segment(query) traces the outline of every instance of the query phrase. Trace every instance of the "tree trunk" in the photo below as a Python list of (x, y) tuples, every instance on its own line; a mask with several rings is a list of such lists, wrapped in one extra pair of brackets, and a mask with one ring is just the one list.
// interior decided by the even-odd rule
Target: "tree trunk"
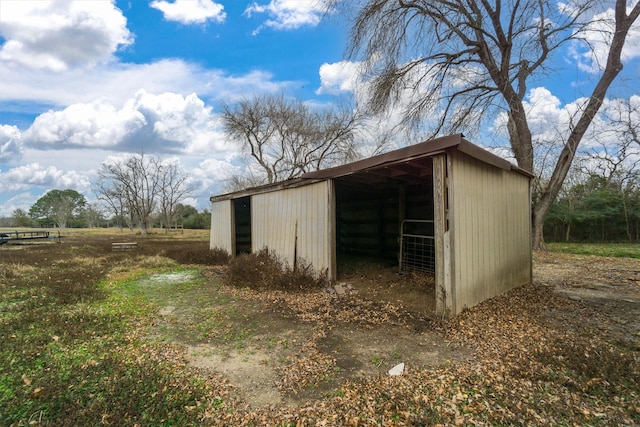
[(631, 223), (630, 225), (628, 210), (626, 200), (626, 196), (624, 192), (624, 190), (621, 190), (623, 209), (624, 218), (625, 220), (626, 232), (629, 242), (632, 242), (633, 240), (631, 229)]
[(544, 236), (544, 223), (546, 214), (550, 208), (542, 209), (540, 202), (533, 207), (532, 224), (532, 248), (535, 250), (547, 250), (545, 243)]
[(141, 235), (147, 235), (148, 227), (148, 219), (142, 219), (140, 222), (140, 229)]

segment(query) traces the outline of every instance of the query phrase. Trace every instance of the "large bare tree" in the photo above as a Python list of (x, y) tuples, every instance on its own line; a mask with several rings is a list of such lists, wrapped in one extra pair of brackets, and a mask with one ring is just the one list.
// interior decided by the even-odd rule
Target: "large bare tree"
[(137, 221), (142, 234), (146, 234), (149, 227), (152, 213), (159, 211), (167, 226), (173, 220), (179, 203), (193, 191), (192, 187), (188, 185), (187, 177), (175, 163), (161, 161), (157, 156), (146, 156), (142, 153), (128, 156), (126, 158), (104, 162), (99, 171), (99, 179), (97, 191), (101, 199), (107, 202), (116, 215), (129, 216), (129, 222)]
[(193, 193), (195, 189), (194, 186), (189, 184), (187, 175), (181, 169), (178, 164), (171, 162), (164, 162), (160, 164), (159, 203), (160, 211), (164, 224), (167, 229), (176, 221), (179, 213), (180, 202)]
[[(224, 105), (222, 119), (225, 131), (229, 137), (241, 144), (251, 160), (257, 164), (259, 170), (258, 177), (261, 182), (272, 183), (296, 177), (304, 173), (353, 159), (356, 154), (354, 143), (354, 133), (357, 123), (357, 116), (345, 109), (319, 110), (311, 109), (300, 101), (288, 99), (281, 95), (262, 95), (249, 100), (244, 100), (233, 106)], [(239, 179), (235, 184), (242, 184), (246, 180)], [(255, 183), (256, 174), (252, 176), (251, 183)]]
[[(376, 113), (402, 100), (409, 89), (415, 95), (404, 111), (406, 124), (417, 124), (427, 118), (439, 117), (432, 135), (476, 128), (493, 113), (504, 111), (508, 114), (507, 126), (511, 148), (519, 166), (535, 174), (535, 146), (525, 107), (525, 97), (531, 84), (552, 72), (549, 59), (561, 47), (570, 43), (584, 43), (585, 48), (593, 48), (587, 36), (597, 31), (607, 43), (608, 51), (592, 91), (573, 119), (559, 150), (550, 175), (542, 184), (533, 206), (533, 248), (544, 248), (543, 230), (544, 218), (560, 189), (587, 129), (596, 116), (611, 85), (622, 69), (621, 53), (630, 29), (640, 15), (640, 3), (623, 0), (604, 2), (597, 0), (570, 0), (563, 3), (547, 0), (367, 0), (360, 3), (351, 32), (349, 56), (353, 59), (364, 59), (371, 81), (371, 94), (368, 107)], [(614, 9), (610, 19), (601, 13), (609, 2)], [(340, 0), (328, 0), (333, 6)]]
[(103, 184), (99, 190), (105, 200), (109, 199), (123, 201), (129, 214), (138, 221), (141, 234), (146, 234), (149, 227), (151, 215), (156, 206), (160, 185), (160, 176), (159, 159), (141, 154), (133, 154), (121, 160), (116, 160), (103, 163), (99, 172), (99, 176)]

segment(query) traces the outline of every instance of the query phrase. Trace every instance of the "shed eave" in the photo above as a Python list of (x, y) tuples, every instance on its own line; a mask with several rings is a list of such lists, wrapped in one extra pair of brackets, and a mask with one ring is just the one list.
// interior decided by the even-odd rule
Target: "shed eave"
[(210, 197), (210, 202), (214, 202), (237, 199), (249, 196), (282, 190), (290, 188), (295, 188), (313, 184), (324, 180), (326, 179), (309, 179), (296, 178), (276, 183), (246, 189), (220, 195)]
[(374, 169), (427, 157), (433, 157), (447, 151), (458, 150), (479, 160), (505, 170), (512, 170), (532, 178), (530, 173), (514, 165), (510, 162), (466, 140), (463, 134), (455, 134), (426, 141), (389, 152), (336, 167), (305, 173), (300, 178), (305, 179), (339, 178)]
[(455, 149), (479, 160), (505, 170), (511, 170), (532, 178), (534, 176), (529, 172), (494, 154), (472, 143), (463, 138), (459, 145), (456, 146)]

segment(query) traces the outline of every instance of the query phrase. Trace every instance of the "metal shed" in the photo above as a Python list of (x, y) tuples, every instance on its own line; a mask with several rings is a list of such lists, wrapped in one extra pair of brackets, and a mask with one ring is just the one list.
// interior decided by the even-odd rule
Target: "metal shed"
[(292, 266), (298, 258), (310, 262), (318, 272), (325, 271), (332, 280), (336, 278), (338, 261), (344, 257), (356, 256), (390, 260), (397, 263), (401, 271), (416, 270), (435, 274), (436, 313), (446, 316), (455, 316), (463, 310), (517, 286), (532, 281), (532, 271), (530, 197), (530, 174), (507, 161), (467, 141), (461, 133), (428, 141), (341, 166), (305, 174), (296, 179), (212, 197), (210, 248), (223, 248), (233, 255), (269, 248)]

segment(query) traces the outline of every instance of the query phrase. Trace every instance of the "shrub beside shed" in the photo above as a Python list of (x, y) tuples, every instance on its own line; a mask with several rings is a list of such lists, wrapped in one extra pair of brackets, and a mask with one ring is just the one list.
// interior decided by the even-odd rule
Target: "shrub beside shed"
[(337, 167), (304, 174), (300, 178), (212, 197), (211, 206), (212, 213), (210, 247), (223, 249), (234, 255), (267, 247), (292, 266), (300, 259), (310, 262), (318, 272), (325, 272), (335, 280), (340, 262), (350, 257), (367, 258), (397, 263), (401, 271), (420, 271), (435, 274), (436, 310), (442, 316), (455, 316), (466, 308), (532, 280), (530, 196), (530, 174), (507, 161), (473, 144), (459, 134), (431, 140)]

